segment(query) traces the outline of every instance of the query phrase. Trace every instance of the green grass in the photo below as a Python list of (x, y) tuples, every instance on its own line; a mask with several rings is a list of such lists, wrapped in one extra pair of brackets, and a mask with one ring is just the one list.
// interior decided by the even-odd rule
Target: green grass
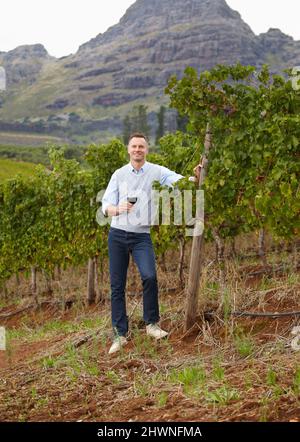
[(294, 375), (293, 384), (293, 390), (297, 396), (298, 395), (300, 394), (300, 367), (297, 367)]
[[(98, 377), (100, 373), (100, 370), (98, 366), (98, 340), (95, 338), (89, 347), (81, 348), (77, 348), (71, 343), (67, 343), (64, 349), (64, 353), (58, 356), (54, 356), (48, 355), (41, 359), (40, 364), (44, 370), (56, 370), (60, 369), (64, 371), (69, 379), (75, 382), (80, 374), (86, 374)], [(114, 384), (118, 384), (120, 382), (118, 376), (112, 371), (108, 371), (106, 374), (107, 378)]]
[(172, 370), (168, 376), (168, 381), (175, 385), (179, 383), (182, 387), (185, 394), (190, 397), (196, 398), (201, 401), (205, 401), (209, 404), (220, 405), (226, 405), (231, 401), (239, 399), (239, 392), (234, 388), (233, 388), (226, 382), (224, 369), (220, 366), (220, 358), (213, 360), (212, 369), (210, 372), (206, 371), (203, 365), (189, 366), (185, 367), (181, 370)]
[(163, 391), (157, 395), (156, 402), (158, 407), (164, 407), (166, 404), (168, 400), (169, 395), (168, 394), (168, 393)]
[(28, 325), (24, 323), (20, 328), (16, 329), (11, 329), (7, 331), (10, 339), (25, 339), (29, 342), (37, 341), (40, 339), (45, 339), (50, 338), (60, 333), (70, 334), (82, 331), (86, 331), (88, 332), (100, 328), (103, 324), (103, 319), (99, 317), (93, 318), (86, 318), (81, 321), (75, 322), (76, 321), (68, 322), (62, 320), (54, 319), (56, 320), (49, 321), (40, 326), (36, 326), (33, 328)]
[(206, 391), (205, 394), (205, 398), (208, 402), (220, 405), (227, 405), (229, 402), (234, 401), (239, 399), (239, 392), (235, 389), (225, 384), (211, 391)]
[(249, 356), (254, 352), (255, 348), (255, 342), (253, 338), (249, 333), (245, 333), (243, 329), (243, 327), (237, 326), (233, 333), (233, 340), (235, 348), (237, 352), (241, 357), (245, 357)]
[(169, 376), (169, 381), (174, 384), (179, 384), (183, 386), (183, 391), (187, 394), (191, 396), (198, 393), (204, 386), (207, 379), (207, 375), (205, 370), (203, 366), (199, 365), (200, 366), (189, 366), (185, 367), (181, 370), (175, 370), (177, 369), (172, 370)]
[(5, 179), (13, 178), (15, 175), (20, 174), (25, 177), (28, 177), (32, 175), (34, 171), (35, 165), (31, 163), (30, 163), (15, 161), (7, 159), (0, 159), (0, 181), (7, 180)]

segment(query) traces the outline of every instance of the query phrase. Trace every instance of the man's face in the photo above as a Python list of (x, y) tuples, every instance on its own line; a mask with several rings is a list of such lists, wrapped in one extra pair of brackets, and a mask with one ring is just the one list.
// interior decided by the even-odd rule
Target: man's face
[(130, 140), (130, 141), (128, 145), (128, 152), (131, 161), (143, 163), (145, 160), (148, 153), (148, 145), (145, 139), (143, 138), (135, 137)]

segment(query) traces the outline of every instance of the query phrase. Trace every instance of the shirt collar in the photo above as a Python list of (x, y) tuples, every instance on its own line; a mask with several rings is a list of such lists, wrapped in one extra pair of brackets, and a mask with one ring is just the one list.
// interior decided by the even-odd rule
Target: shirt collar
[(147, 169), (149, 167), (149, 163), (146, 161), (143, 166), (139, 169), (139, 171), (136, 170), (131, 163), (130, 161), (128, 165), (129, 167), (131, 172), (133, 172), (137, 174), (142, 173), (144, 173)]

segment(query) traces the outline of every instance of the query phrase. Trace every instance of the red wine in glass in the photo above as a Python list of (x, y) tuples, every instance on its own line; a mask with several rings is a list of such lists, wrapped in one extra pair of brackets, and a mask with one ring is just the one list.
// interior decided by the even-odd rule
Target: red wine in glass
[(127, 201), (132, 204), (135, 204), (137, 201), (137, 197), (127, 197)]

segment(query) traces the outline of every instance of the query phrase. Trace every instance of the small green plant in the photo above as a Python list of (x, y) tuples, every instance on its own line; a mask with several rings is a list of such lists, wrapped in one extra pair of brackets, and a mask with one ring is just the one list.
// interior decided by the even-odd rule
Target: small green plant
[(267, 384), (267, 385), (272, 386), (276, 386), (277, 384), (277, 374), (273, 369), (269, 368), (267, 372), (266, 380)]
[(253, 381), (252, 374), (247, 370), (244, 374), (244, 380), (245, 386), (247, 390), (251, 390), (253, 387)]
[(182, 371), (173, 370), (169, 376), (169, 380), (173, 383), (179, 384), (183, 385), (183, 389), (186, 394), (195, 395), (203, 386), (206, 380), (206, 374), (205, 369), (201, 366), (193, 366), (191, 367), (185, 367)]
[(251, 337), (244, 334), (244, 332), (238, 332), (234, 337), (234, 341), (235, 347), (239, 355), (243, 357), (246, 357), (253, 353), (254, 349), (254, 343)]
[(98, 318), (86, 318), (81, 321), (81, 328), (92, 329), (97, 328), (101, 328), (99, 327), (103, 326), (103, 319), (100, 317), (96, 317)]
[(75, 384), (78, 382), (78, 377), (80, 373), (81, 372), (77, 369), (71, 368), (73, 369), (69, 369), (66, 371), (66, 375), (71, 382)]
[(0, 300), (0, 307), (1, 309), (7, 306), (8, 305), (8, 301), (4, 300)]
[(228, 325), (228, 323), (230, 316), (231, 310), (230, 293), (228, 289), (225, 289), (223, 293), (223, 306), (224, 320), (226, 325)]
[(93, 366), (91, 366), (87, 367), (87, 371), (90, 375), (95, 376), (99, 376), (100, 372), (99, 368), (95, 365)]
[(221, 365), (220, 359), (218, 358), (213, 361), (213, 376), (215, 380), (219, 381), (223, 381), (225, 377), (225, 372)]
[(299, 279), (299, 275), (296, 273), (291, 271), (291, 272), (288, 273), (287, 278), (287, 284), (290, 285), (294, 285), (298, 283), (300, 278)]
[(34, 386), (31, 390), (31, 395), (32, 399), (35, 399), (37, 396), (37, 390)]
[(239, 399), (239, 394), (237, 390), (232, 388), (227, 385), (222, 385), (222, 386), (212, 391), (206, 391), (204, 395), (205, 399), (209, 402), (212, 402), (219, 405), (225, 405), (234, 400), (235, 400)]
[(159, 307), (161, 315), (165, 314), (168, 310), (168, 305), (163, 303), (160, 303), (160, 307)]
[(153, 341), (154, 340), (150, 337), (144, 334), (140, 333), (140, 331), (136, 329), (133, 333), (133, 340), (135, 347), (135, 351), (138, 355), (142, 355), (147, 356), (151, 358), (155, 358), (158, 356), (157, 347), (157, 343)]
[(55, 367), (56, 360), (52, 357), (50, 356), (46, 356), (48, 357), (43, 358), (41, 362), (42, 366), (46, 369), (50, 369)]
[(270, 288), (274, 282), (273, 282), (272, 278), (269, 277), (271, 276), (265, 275), (264, 274), (259, 284), (259, 289), (262, 290), (266, 290)]
[(102, 348), (105, 349), (107, 344), (107, 340), (108, 340), (107, 336), (103, 334), (101, 334), (100, 339), (100, 343)]
[(278, 383), (278, 376), (276, 372), (271, 368), (269, 368), (266, 377), (266, 382), (271, 388), (272, 386), (272, 391), (273, 395), (277, 398), (281, 396), (282, 395), (284, 391)]
[(166, 381), (167, 376), (166, 375), (161, 373), (162, 372), (156, 372), (152, 374), (149, 380), (149, 384), (154, 387), (157, 388), (159, 388), (159, 384), (160, 384), (165, 381)]
[(8, 332), (6, 334), (6, 351), (7, 359), (10, 367), (12, 364), (13, 348), (12, 344), (12, 340), (11, 335), (8, 330)]
[(98, 349), (96, 340), (94, 339), (92, 343), (91, 347), (85, 347), (81, 349), (80, 356), (82, 357), (82, 361), (83, 367), (86, 371), (89, 374), (93, 376), (98, 376), (100, 371), (97, 364)]
[(214, 301), (218, 300), (219, 296), (219, 283), (214, 281), (210, 282), (208, 281), (206, 284), (205, 291), (207, 295), (207, 299)]
[(47, 405), (49, 401), (48, 397), (42, 397), (38, 399), (35, 403), (35, 408), (41, 408)]
[(73, 344), (71, 343), (67, 343), (67, 344), (65, 347), (66, 351), (65, 356), (70, 366), (74, 365), (74, 366), (78, 365), (78, 355), (77, 350)]
[(293, 386), (292, 388), (295, 394), (298, 395), (300, 394), (300, 367), (297, 367), (295, 373), (293, 380)]
[(149, 396), (150, 386), (147, 382), (145, 382), (144, 378), (140, 377), (136, 377), (134, 380), (134, 390), (137, 395), (143, 397), (147, 397)]
[[(69, 343), (65, 346), (65, 353), (57, 358), (55, 361), (55, 366), (56, 368), (61, 367), (67, 367), (67, 375), (71, 380), (75, 382), (75, 381), (80, 373), (81, 373), (83, 364), (82, 363), (79, 358), (79, 356), (77, 350), (73, 344)], [(51, 365), (51, 360), (50, 363)]]
[(158, 407), (164, 407), (166, 405), (168, 398), (168, 393), (164, 392), (160, 392), (162, 393), (159, 393), (157, 397), (157, 402), (156, 400)]
[(259, 402), (260, 403), (259, 416), (259, 422), (267, 422), (268, 420), (269, 403), (269, 399), (267, 397), (263, 397)]
[(173, 347), (169, 340), (167, 339), (163, 339), (159, 341), (159, 345), (156, 350), (161, 349), (161, 350), (165, 356), (171, 356), (173, 353)]
[(108, 379), (114, 384), (120, 384), (121, 381), (119, 375), (118, 377), (117, 373), (111, 370), (110, 370), (105, 373), (105, 374)]
[(253, 351), (253, 343), (249, 338), (245, 337), (243, 338), (238, 338), (236, 342), (236, 347), (238, 352), (241, 356), (246, 357), (250, 355)]

